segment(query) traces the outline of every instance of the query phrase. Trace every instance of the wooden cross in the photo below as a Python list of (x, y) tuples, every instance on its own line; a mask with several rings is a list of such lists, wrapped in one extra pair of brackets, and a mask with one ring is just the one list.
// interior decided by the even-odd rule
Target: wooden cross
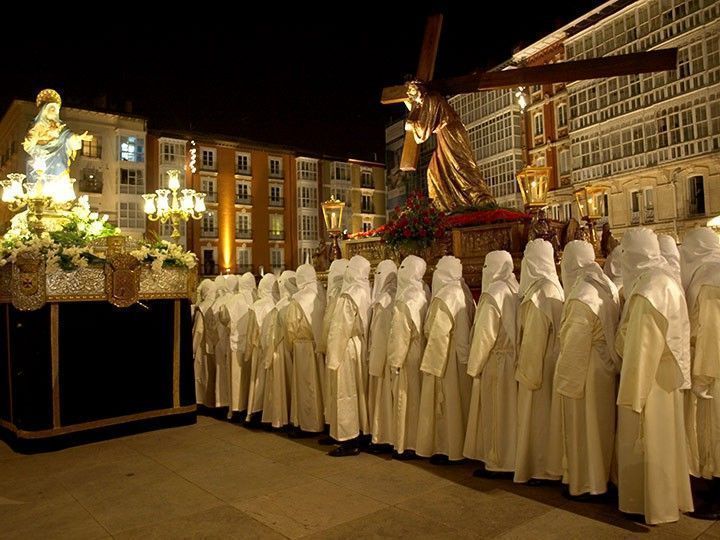
[[(577, 61), (563, 62), (538, 66), (486, 72), (476, 71), (467, 75), (441, 80), (432, 80), (442, 24), (442, 15), (432, 15), (427, 22), (416, 76), (417, 80), (424, 82), (427, 89), (445, 95), (452, 95), (497, 89), (507, 89), (540, 84), (548, 84), (670, 70), (676, 69), (678, 52), (676, 48), (604, 57)], [(406, 132), (400, 167), (404, 171), (416, 171), (418, 156), (418, 146), (411, 132)], [(407, 101), (407, 84), (384, 87), (381, 99), (381, 104), (393, 104)]]

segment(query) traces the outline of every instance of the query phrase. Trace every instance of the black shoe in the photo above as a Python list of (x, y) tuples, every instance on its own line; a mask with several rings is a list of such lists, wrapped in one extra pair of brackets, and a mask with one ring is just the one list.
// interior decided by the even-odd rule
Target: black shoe
[(379, 444), (371, 443), (363, 450), (369, 453), (375, 455), (387, 454), (392, 452), (394, 450), (390, 444)]
[(357, 441), (352, 441), (343, 443), (339, 446), (329, 452), (328, 451), (328, 455), (334, 457), (340, 457), (355, 456), (360, 453), (360, 449), (358, 445)]
[(541, 479), (531, 478), (531, 479), (527, 481), (526, 485), (533, 487), (536, 487), (552, 485), (553, 485), (559, 482), (555, 480)]
[(413, 460), (418, 458), (414, 450), (406, 450), (401, 453), (398, 453), (394, 450), (392, 454), (392, 459), (403, 461)]
[(369, 447), (372, 443), (372, 436), (369, 434), (363, 434), (358, 437), (359, 446), (362, 448), (366, 448)]
[(325, 446), (337, 445), (339, 442), (333, 438), (329, 436), (325, 436), (327, 437), (322, 437), (318, 440), (318, 444)]
[(429, 460), (430, 463), (434, 465), (446, 465), (450, 464), (448, 456), (441, 454), (436, 454), (432, 456), (431, 456)]

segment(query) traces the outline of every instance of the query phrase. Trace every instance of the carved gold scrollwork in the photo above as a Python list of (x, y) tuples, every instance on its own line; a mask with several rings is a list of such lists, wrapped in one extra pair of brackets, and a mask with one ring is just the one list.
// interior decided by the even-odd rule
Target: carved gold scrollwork
[(12, 272), (11, 284), (12, 298), (12, 304), (21, 311), (29, 311), (39, 309), (47, 302), (46, 285), (46, 267), (43, 255), (36, 252), (21, 252), (17, 256)]
[(140, 290), (140, 279), (142, 266), (138, 259), (129, 254), (123, 253), (119, 253), (108, 258), (105, 267), (105, 289), (107, 301), (116, 306), (122, 308), (130, 306), (138, 301)]

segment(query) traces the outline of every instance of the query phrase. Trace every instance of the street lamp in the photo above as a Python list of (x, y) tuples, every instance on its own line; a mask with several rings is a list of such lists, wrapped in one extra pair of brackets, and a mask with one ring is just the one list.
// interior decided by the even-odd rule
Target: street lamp
[[(155, 190), (155, 194), (145, 194), (141, 197), (145, 199), (144, 210), (149, 220), (164, 223), (170, 221), (173, 228), (171, 236), (175, 241), (181, 236), (179, 228), (180, 221), (187, 221), (192, 218), (199, 221), (206, 209), (204, 201), (206, 194), (197, 192), (192, 189), (180, 189), (179, 170), (170, 170), (166, 172), (169, 178), (168, 183), (168, 189), (163, 188)], [(179, 190), (182, 195), (177, 195)]]
[(342, 226), (342, 214), (345, 206), (345, 202), (336, 200), (333, 193), (328, 201), (321, 203), (326, 229), (331, 240), (330, 261), (342, 258), (342, 254), (338, 240), (341, 234)]
[(597, 240), (597, 235), (595, 231), (595, 221), (602, 217), (596, 201), (595, 197), (605, 192), (606, 187), (594, 186), (586, 186), (575, 190), (574, 194), (581, 218), (587, 223), (589, 240), (593, 245), (598, 253), (599, 251)]
[(526, 211), (534, 214), (546, 206), (547, 200), (548, 184), (551, 171), (551, 167), (534, 165), (532, 166), (527, 166), (517, 173), (517, 180)]

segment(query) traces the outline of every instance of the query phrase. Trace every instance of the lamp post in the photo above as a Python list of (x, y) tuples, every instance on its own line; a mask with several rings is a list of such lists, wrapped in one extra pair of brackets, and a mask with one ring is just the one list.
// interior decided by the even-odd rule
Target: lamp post
[[(164, 224), (169, 220), (173, 228), (171, 236), (176, 242), (181, 235), (179, 229), (180, 223), (191, 219), (200, 220), (206, 209), (204, 201), (206, 194), (197, 192), (192, 189), (180, 189), (179, 175), (181, 171), (175, 170), (167, 171), (169, 179), (167, 188), (157, 189), (154, 194), (144, 194), (143, 197), (145, 201), (144, 210), (151, 221), (159, 221)], [(177, 195), (179, 190), (182, 195)]]
[(597, 236), (595, 229), (595, 222), (602, 217), (599, 210), (598, 205), (595, 200), (595, 196), (603, 193), (606, 188), (597, 186), (591, 187), (585, 186), (574, 191), (574, 194), (581, 218), (586, 222), (588, 230), (589, 240), (594, 246), (596, 253), (600, 253)]
[(338, 201), (332, 194), (330, 199), (321, 203), (326, 229), (331, 240), (330, 256), (329, 259), (331, 263), (334, 260), (342, 258), (342, 254), (338, 239), (340, 237), (342, 229), (342, 215), (345, 204), (343, 201)]
[(36, 169), (38, 173), (37, 181), (32, 182), (27, 180), (26, 175), (18, 173), (7, 174), (8, 179), (1, 182), (2, 190), (2, 201), (8, 204), (9, 209), (14, 212), (26, 207), (28, 212), (28, 226), (32, 232), (39, 235), (45, 228), (42, 218), (51, 217), (57, 217), (60, 211), (69, 209), (76, 196), (73, 187), (75, 180), (65, 175), (46, 175), (43, 171)]

